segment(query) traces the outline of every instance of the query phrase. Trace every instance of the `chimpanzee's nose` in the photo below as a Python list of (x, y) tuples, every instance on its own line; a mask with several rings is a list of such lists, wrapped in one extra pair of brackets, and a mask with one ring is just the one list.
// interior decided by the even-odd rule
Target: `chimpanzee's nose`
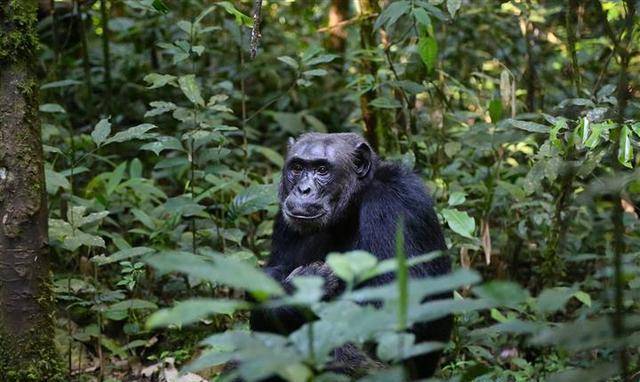
[(306, 195), (310, 194), (311, 190), (311, 187), (307, 184), (303, 184), (305, 185), (298, 185), (297, 188), (299, 194), (302, 195)]

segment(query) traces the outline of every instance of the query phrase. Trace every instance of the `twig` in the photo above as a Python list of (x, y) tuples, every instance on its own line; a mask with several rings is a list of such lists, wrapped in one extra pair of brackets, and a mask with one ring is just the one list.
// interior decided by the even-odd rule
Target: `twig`
[(262, 106), (244, 120), (244, 123), (251, 121), (251, 120), (271, 105), (280, 99), (295, 87), (298, 78), (296, 78), (286, 91), (276, 96)]
[(372, 14), (362, 15), (346, 20), (339, 22), (329, 26), (320, 28), (315, 31), (320, 33), (327, 32), (331, 31), (333, 29), (342, 27), (357, 23), (371, 18), (376, 18), (378, 15), (378, 13), (370, 13)]

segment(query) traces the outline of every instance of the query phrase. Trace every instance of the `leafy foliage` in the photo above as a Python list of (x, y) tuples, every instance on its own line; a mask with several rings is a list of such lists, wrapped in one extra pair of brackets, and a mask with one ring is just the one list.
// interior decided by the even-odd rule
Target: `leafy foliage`
[[(229, 360), (241, 361), (231, 373), (253, 381), (275, 372), (289, 381), (340, 380), (330, 373), (331, 350), (340, 346), (360, 347), (374, 339), (376, 356), (392, 366), (382, 369), (373, 366), (363, 381), (401, 379), (402, 370), (392, 365), (409, 356), (446, 348), (438, 379), (458, 381), (598, 380), (637, 376), (639, 340), (640, 242), (639, 112), (637, 43), (638, 25), (637, 2), (402, 0), (386, 2), (359, 1), (340, 11), (331, 0), (303, 6), (297, 2), (263, 2), (261, 34), (256, 60), (249, 60), (253, 1), (104, 1), (107, 5), (107, 30), (103, 29), (99, 2), (78, 2), (77, 11), (65, 11), (66, 1), (55, 1), (56, 12), (41, 19), (43, 81), (40, 107), (46, 163), (50, 241), (59, 314), (58, 340), (66, 350), (72, 375), (109, 372), (113, 380), (142, 378), (135, 366), (170, 359), (180, 367), (214, 378)], [(294, 279), (297, 290), (291, 296), (258, 268), (268, 257), (279, 178), (287, 138), (308, 131), (355, 131), (375, 140), (386, 159), (400, 161), (420, 174), (433, 192), (456, 271), (439, 279), (415, 280), (407, 277), (407, 267), (437, 255), (379, 261), (364, 251), (329, 255), (326, 262), (349, 287), (336, 301), (321, 301), (322, 280), (310, 277)], [(256, 304), (293, 304), (306, 307), (319, 318), (287, 337), (246, 330), (246, 310)], [(455, 312), (457, 327), (451, 342), (418, 344), (401, 329), (419, 320), (431, 320)], [(366, 280), (384, 272), (397, 272), (397, 283), (377, 288), (356, 288)], [(423, 297), (453, 290), (455, 299), (422, 303)], [(342, 23), (324, 28), (330, 12), (341, 12)], [(379, 299), (380, 309), (362, 303)], [(244, 302), (245, 291), (257, 302)]]

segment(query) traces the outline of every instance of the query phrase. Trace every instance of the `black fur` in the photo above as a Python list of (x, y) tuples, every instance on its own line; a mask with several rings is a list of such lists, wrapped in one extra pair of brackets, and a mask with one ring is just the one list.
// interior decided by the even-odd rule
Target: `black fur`
[[(360, 180), (364, 184), (343, 186), (345, 193), (353, 193), (349, 197), (349, 205), (340, 212), (345, 215), (325, 226), (312, 232), (298, 230), (285, 220), (280, 210), (276, 218), (273, 235), (272, 253), (265, 271), (284, 284), (286, 289), (291, 289), (287, 279), (290, 274), (314, 274), (324, 277), (328, 284), (333, 285), (329, 297), (336, 294), (335, 277), (322, 266), (327, 254), (331, 252), (343, 252), (358, 249), (368, 251), (381, 260), (395, 257), (395, 240), (397, 225), (400, 217), (404, 223), (405, 251), (408, 257), (446, 249), (443, 235), (432, 202), (420, 178), (410, 171), (396, 164), (378, 161), (374, 153), (370, 175)], [(302, 312), (291, 306), (272, 310), (255, 310), (250, 317), (252, 330), (289, 334), (305, 323), (310, 316), (308, 312)], [(448, 341), (452, 326), (452, 319), (447, 317), (437, 321), (415, 325), (412, 330), (416, 337), (416, 342), (431, 341)], [(411, 378), (424, 378), (432, 375), (437, 367), (439, 353), (433, 353), (412, 359), (407, 364)], [(432, 261), (411, 268), (411, 277), (420, 277), (441, 275), (450, 272), (450, 261), (445, 255)], [(394, 275), (390, 273), (376, 278), (367, 285), (374, 285), (392, 282)], [(281, 201), (286, 197), (281, 190)], [(343, 365), (349, 360), (342, 360)], [(282, 189), (287, 190), (286, 184)]]

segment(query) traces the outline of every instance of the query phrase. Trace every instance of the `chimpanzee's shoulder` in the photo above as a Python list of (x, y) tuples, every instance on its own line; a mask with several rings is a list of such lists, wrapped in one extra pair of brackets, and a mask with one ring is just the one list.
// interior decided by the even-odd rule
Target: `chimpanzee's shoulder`
[(366, 199), (372, 199), (389, 201), (394, 201), (404, 207), (412, 209), (433, 208), (433, 202), (425, 185), (421, 178), (412, 170), (401, 164), (390, 162), (381, 162), (375, 171), (371, 185), (366, 191)]

